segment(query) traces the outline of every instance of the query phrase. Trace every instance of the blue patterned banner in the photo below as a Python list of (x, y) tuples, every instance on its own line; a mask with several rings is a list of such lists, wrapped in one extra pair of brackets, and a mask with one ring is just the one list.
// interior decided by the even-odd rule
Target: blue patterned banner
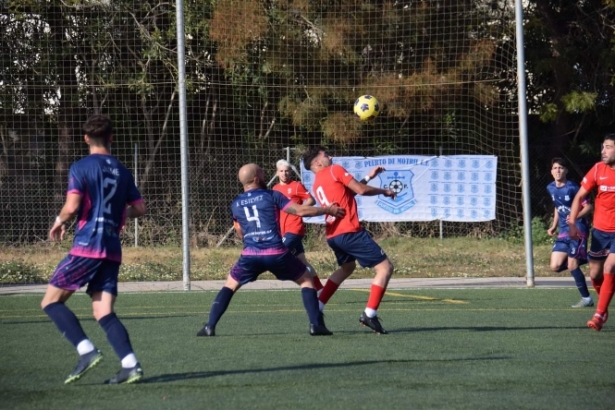
[[(436, 220), (470, 222), (490, 221), (495, 217), (497, 157), (480, 155), (446, 156), (434, 157), (403, 155), (367, 158), (363, 157), (333, 157), (333, 163), (341, 165), (359, 181), (375, 166), (383, 166), (387, 170), (369, 181), (369, 185), (397, 191), (398, 195), (395, 200), (382, 196), (356, 196), (359, 212), (359, 218), (364, 221), (380, 222), (403, 221), (429, 221)], [(307, 171), (301, 162), (301, 174), (304, 185), (311, 191), (314, 175), (311, 171)], [(305, 218), (306, 222), (322, 223), (323, 217), (318, 218)]]

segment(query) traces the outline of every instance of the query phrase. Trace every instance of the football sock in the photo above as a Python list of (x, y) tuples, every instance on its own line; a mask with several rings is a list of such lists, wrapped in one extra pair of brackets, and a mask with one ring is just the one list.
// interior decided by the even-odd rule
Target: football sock
[(586, 280), (586, 279), (583, 273), (580, 268), (576, 268), (576, 269), (570, 271), (570, 272), (574, 279), (578, 290), (583, 298), (588, 298), (590, 295), (587, 287)]
[(320, 310), (324, 310), (324, 306), (333, 295), (336, 291), (340, 285), (328, 279), (322, 290), (318, 298)]
[(365, 312), (368, 317), (376, 317), (376, 312), (385, 293), (385, 288), (375, 284), (372, 284)]
[(138, 362), (136, 357), (134, 353), (131, 353), (121, 359), (121, 366), (124, 368), (132, 368), (136, 366)]
[(366, 316), (370, 317), (368, 318), (373, 318), (377, 316), (377, 311), (373, 309), (369, 308), (365, 308), (364, 313), (365, 311)]
[(607, 310), (612, 298), (615, 291), (615, 274), (605, 272), (603, 276), (604, 279), (601, 288), (596, 313), (603, 315)]
[(128, 334), (124, 326), (114, 313), (110, 313), (99, 320), (98, 322), (105, 332), (108, 340), (110, 344), (113, 348), (117, 356), (121, 359), (134, 352), (133, 351)]
[(319, 321), (319, 305), (316, 290), (312, 288), (305, 288), (301, 288), (301, 292), (304, 306), (308, 315), (309, 320), (311, 324), (322, 325)]
[(592, 278), (591, 281), (592, 285), (596, 291), (597, 294), (600, 295), (601, 287), (602, 284), (604, 279), (604, 275), (598, 279), (596, 279)]
[(212, 304), (207, 325), (210, 326), (215, 326), (218, 322), (226, 310), (234, 294), (233, 290), (227, 287), (223, 287), (219, 292)]
[(312, 277), (314, 288), (317, 292), (322, 289), (323, 289), (323, 286), (321, 281), (317, 274)]
[(66, 339), (76, 348), (80, 342), (87, 339), (87, 337), (82, 328), (79, 321), (72, 311), (61, 302), (56, 302), (48, 305), (43, 309)]
[(83, 355), (87, 354), (91, 352), (95, 349), (95, 347), (88, 338), (80, 342), (79, 343), (76, 347), (79, 355)]

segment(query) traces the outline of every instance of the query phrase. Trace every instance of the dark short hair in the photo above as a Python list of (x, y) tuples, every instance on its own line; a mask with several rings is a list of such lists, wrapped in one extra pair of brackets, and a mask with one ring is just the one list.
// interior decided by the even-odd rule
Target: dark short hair
[(323, 151), (327, 151), (325, 147), (321, 146), (315, 146), (310, 149), (306, 152), (304, 154), (302, 158), (304, 163), (305, 168), (309, 170), (311, 167), (313, 160)]
[(97, 114), (89, 117), (83, 126), (82, 129), (85, 134), (98, 145), (106, 145), (113, 134), (113, 128), (112, 123), (109, 117), (101, 114)]
[(615, 133), (607, 133), (604, 138), (604, 140), (610, 140), (615, 142)]
[(563, 167), (568, 169), (567, 161), (564, 159), (560, 157), (556, 157), (551, 160), (551, 165), (558, 164)]

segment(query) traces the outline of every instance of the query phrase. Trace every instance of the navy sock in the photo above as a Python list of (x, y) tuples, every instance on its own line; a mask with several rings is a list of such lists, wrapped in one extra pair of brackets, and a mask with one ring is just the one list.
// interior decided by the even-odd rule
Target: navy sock
[(133, 351), (128, 334), (124, 326), (114, 313), (110, 313), (99, 320), (98, 322), (105, 332), (108, 340), (120, 360), (127, 356), (128, 354), (133, 353)]
[(87, 337), (81, 326), (79, 321), (72, 311), (62, 302), (56, 302), (48, 305), (43, 309), (66, 339), (76, 348), (79, 343), (87, 338)]
[(590, 296), (586, 282), (585, 276), (584, 275), (580, 268), (576, 268), (576, 269), (570, 271), (570, 272), (574, 279), (577, 287), (582, 297), (586, 298)]
[(216, 325), (226, 310), (234, 294), (233, 290), (227, 287), (223, 287), (219, 292), (212, 304), (207, 325), (212, 327)]
[(310, 323), (316, 325), (321, 325), (319, 318), (320, 313), (318, 299), (316, 290), (312, 288), (307, 288), (303, 287), (305, 288), (301, 288), (301, 292), (304, 305), (308, 315)]

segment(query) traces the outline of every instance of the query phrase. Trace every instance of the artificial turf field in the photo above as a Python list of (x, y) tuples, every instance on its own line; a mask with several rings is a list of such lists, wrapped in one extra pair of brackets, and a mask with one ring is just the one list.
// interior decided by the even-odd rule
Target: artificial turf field
[(310, 337), (299, 291), (238, 291), (216, 329), (216, 338), (196, 338), (216, 292), (158, 293), (121, 294), (115, 308), (129, 331), (134, 348), (146, 374), (139, 384), (114, 386), (101, 384), (119, 369), (119, 363), (100, 328), (91, 317), (88, 297), (78, 293), (68, 302), (93, 342), (105, 353), (105, 360), (73, 385), (63, 385), (64, 378), (73, 370), (77, 360), (76, 353), (39, 308), (41, 295), (0, 296), (0, 408), (5, 409), (407, 409), (431, 408), (456, 409), (615, 409), (615, 320), (598, 333), (585, 327), (594, 310), (569, 308), (578, 299), (575, 289), (417, 289), (388, 291), (378, 312), (389, 335), (376, 335), (357, 323), (368, 294), (361, 290), (339, 290), (325, 309), (327, 326), (335, 333), (332, 337)]

